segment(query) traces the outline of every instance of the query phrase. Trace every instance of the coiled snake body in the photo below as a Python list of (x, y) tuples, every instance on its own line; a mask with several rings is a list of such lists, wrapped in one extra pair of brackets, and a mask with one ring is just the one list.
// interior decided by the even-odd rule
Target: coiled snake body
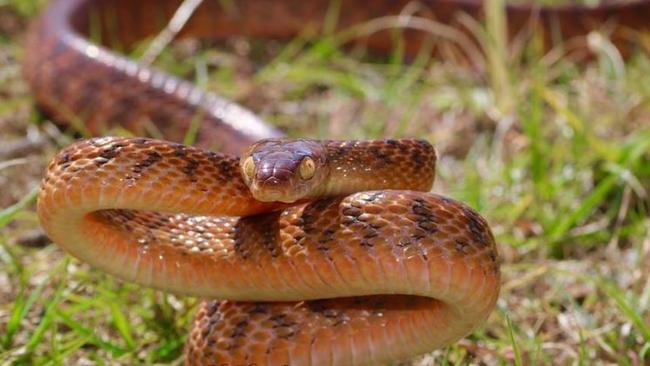
[[(141, 135), (150, 121), (169, 139), (180, 140), (193, 117), (199, 115), (198, 146), (217, 146), (221, 153), (147, 138), (96, 138), (69, 145), (52, 159), (41, 187), (37, 209), (42, 225), (51, 239), (75, 256), (117, 277), (168, 291), (213, 299), (201, 305), (186, 347), (186, 364), (325, 365), (377, 364), (402, 359), (452, 343), (479, 325), (491, 313), (499, 293), (499, 268), (495, 243), (486, 221), (467, 205), (428, 192), (434, 179), (435, 153), (428, 143), (417, 140), (354, 141), (268, 140), (253, 144), (262, 138), (278, 138), (280, 133), (243, 108), (168, 75), (129, 60), (85, 39), (95, 20), (105, 36), (126, 45), (151, 32), (179, 5), (173, 1), (115, 1), (56, 0), (33, 25), (28, 37), (24, 72), (40, 105), (58, 121), (83, 122), (90, 133), (100, 134), (106, 126), (119, 122)], [(320, 22), (329, 1), (286, 1), (278, 2), (251, 1), (237, 2), (235, 11), (220, 11), (218, 2), (205, 2), (185, 29), (196, 36), (225, 36), (233, 33), (287, 37), (307, 24)], [(378, 1), (373, 8), (343, 5), (338, 25), (347, 26), (381, 15), (398, 13), (407, 1)], [(476, 16), (482, 5), (469, 1), (430, 2), (445, 15), (460, 9)], [(389, 45), (387, 34), (380, 33), (365, 40), (371, 48), (386, 49)], [(564, 20), (560, 27), (567, 36), (585, 32), (589, 22), (575, 23), (567, 28)], [(544, 23), (554, 16), (566, 20), (572, 8), (541, 11)], [(508, 11), (515, 24), (531, 9), (511, 6)], [(588, 20), (604, 20), (603, 10), (584, 10)], [(408, 50), (421, 41), (421, 36), (407, 32)], [(622, 7), (623, 19), (630, 19), (635, 9)]]

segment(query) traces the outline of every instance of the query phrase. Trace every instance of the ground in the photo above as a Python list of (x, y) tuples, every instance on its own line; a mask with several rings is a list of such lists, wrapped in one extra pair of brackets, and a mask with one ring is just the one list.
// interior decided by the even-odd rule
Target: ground
[[(365, 138), (418, 136), (436, 145), (440, 158), (434, 190), (470, 204), (488, 219), (499, 244), (503, 277), (501, 296), (490, 319), (472, 335), (450, 347), (412, 360), (413, 365), (448, 364), (542, 364), (579, 365), (602, 364), (641, 365), (650, 363), (650, 200), (650, 58), (643, 46), (624, 63), (607, 47), (596, 48), (594, 60), (586, 63), (552, 53), (503, 51), (489, 44), (482, 45), (493, 61), (481, 60), (482, 69), (472, 69), (451, 60), (424, 56), (404, 62), (398, 51), (390, 59), (377, 59), (333, 47), (326, 35), (309, 41), (297, 40), (288, 44), (272, 41), (259, 42), (238, 38), (217, 46), (182, 40), (165, 49), (155, 64), (245, 105), (294, 136), (341, 138)], [(197, 301), (165, 294), (115, 280), (70, 257), (42, 237), (34, 210), (35, 190), (47, 161), (55, 151), (75, 138), (71, 133), (63, 133), (36, 109), (20, 71), (24, 29), (43, 2), (32, 0), (0, 0), (0, 315), (0, 364), (26, 365), (71, 364), (179, 364), (188, 327)]]

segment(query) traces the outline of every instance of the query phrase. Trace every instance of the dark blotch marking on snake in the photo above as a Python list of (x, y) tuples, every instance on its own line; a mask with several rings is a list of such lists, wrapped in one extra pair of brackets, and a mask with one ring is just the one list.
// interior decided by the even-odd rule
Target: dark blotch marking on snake
[(99, 159), (95, 159), (94, 162), (98, 168), (103, 165), (107, 163), (118, 155), (120, 147), (121, 148), (127, 145), (123, 143), (114, 143), (107, 148), (103, 149), (99, 155)]
[(368, 149), (369, 153), (376, 159), (381, 161), (384, 164), (391, 164), (392, 162), (390, 155), (385, 153), (380, 147), (374, 146), (370, 146)]
[(417, 225), (420, 230), (424, 231), (424, 233), (417, 233), (413, 235), (412, 239), (418, 240), (423, 238), (427, 236), (435, 234), (438, 230), (438, 224), (437, 220), (433, 214), (433, 208), (427, 204), (425, 200), (419, 198), (414, 200), (413, 204), (411, 206), (411, 210), (416, 216), (416, 221)]
[(187, 158), (189, 159), (186, 159), (187, 164), (182, 169), (183, 173), (187, 175), (187, 177), (194, 181), (196, 180), (194, 176), (200, 164), (198, 160), (191, 159)]
[(481, 245), (484, 247), (489, 245), (490, 241), (486, 236), (486, 227), (476, 212), (472, 210), (467, 207), (463, 207), (463, 212), (467, 220), (467, 224), (473, 237), (472, 238), (476, 243)]
[(249, 323), (248, 319), (243, 319), (236, 324), (233, 331), (232, 338), (246, 337), (247, 334), (246, 329)]
[(57, 165), (59, 165), (62, 171), (66, 169), (70, 166), (70, 162), (71, 158), (70, 153), (66, 152), (60, 154), (57, 161)]
[(278, 331), (283, 328), (287, 329), (289, 331), (285, 334), (278, 334), (279, 338), (290, 339), (296, 334), (296, 330), (294, 328), (298, 323), (294, 321), (289, 317), (285, 314), (279, 314), (272, 316), (268, 319), (273, 323), (272, 328)]
[(238, 178), (241, 180), (241, 184), (244, 184), (240, 174), (239, 169), (238, 163), (234, 163), (229, 159), (225, 158), (224, 154), (216, 152), (208, 152), (208, 159), (212, 164), (218, 171), (213, 177), (217, 179), (221, 182), (230, 182), (234, 179)]
[(139, 162), (132, 168), (132, 172), (138, 174), (142, 173), (145, 170), (155, 164), (162, 159), (162, 155), (155, 151), (152, 151), (147, 153), (147, 158)]

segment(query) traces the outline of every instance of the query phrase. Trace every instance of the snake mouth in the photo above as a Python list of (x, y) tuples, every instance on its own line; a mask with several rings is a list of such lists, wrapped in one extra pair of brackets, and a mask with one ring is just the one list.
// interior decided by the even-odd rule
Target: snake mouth
[(276, 185), (267, 185), (263, 183), (255, 182), (250, 186), (250, 190), (252, 194), (255, 199), (264, 202), (275, 202), (292, 203), (297, 200), (291, 198), (284, 189), (281, 188)]
[(294, 201), (293, 200), (287, 199), (284, 193), (278, 190), (266, 190), (261, 194), (262, 200), (261, 198), (262, 201), (271, 202), (277, 201), (286, 203), (290, 203)]
[(297, 200), (296, 195), (299, 185), (294, 178), (296, 177), (290, 169), (279, 169), (276, 167), (273, 169), (259, 169), (255, 178), (249, 188), (255, 199), (266, 202), (275, 202), (292, 203)]

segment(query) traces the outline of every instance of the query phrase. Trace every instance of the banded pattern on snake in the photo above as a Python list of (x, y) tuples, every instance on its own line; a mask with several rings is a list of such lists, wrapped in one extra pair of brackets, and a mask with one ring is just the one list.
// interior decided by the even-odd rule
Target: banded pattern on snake
[[(38, 215), (47, 234), (66, 251), (96, 267), (121, 278), (168, 291), (212, 299), (201, 304), (187, 344), (186, 364), (347, 365), (376, 364), (399, 360), (452, 343), (482, 323), (494, 307), (499, 291), (499, 269), (496, 245), (486, 221), (472, 209), (451, 199), (430, 193), (436, 156), (430, 144), (417, 140), (344, 141), (286, 140), (272, 139), (252, 144), (263, 138), (277, 138), (282, 134), (243, 108), (187, 83), (118, 55), (86, 38), (95, 14), (105, 35), (115, 34), (126, 46), (155, 31), (159, 19), (167, 19), (179, 3), (174, 1), (57, 0), (37, 20), (29, 33), (24, 72), (40, 105), (57, 120), (67, 122), (81, 121), (91, 133), (99, 134), (109, 125), (121, 123), (137, 134), (144, 134), (150, 121), (170, 140), (179, 140), (196, 114), (201, 117), (198, 146), (218, 146), (221, 153), (147, 138), (95, 138), (70, 145), (54, 157), (43, 180), (38, 203)], [(185, 31), (200, 37), (238, 34), (289, 37), (309, 23), (319, 24), (330, 1), (266, 1), (237, 2), (235, 13), (219, 9), (219, 2), (205, 2)], [(591, 9), (576, 7), (545, 8), (540, 12), (543, 26), (559, 18), (561, 31), (566, 37), (585, 33), (615, 9), (624, 24), (643, 29), (647, 5), (643, 2)], [(344, 27), (383, 15), (398, 14), (407, 1), (380, 1), (372, 8), (343, 5), (339, 26)], [(459, 9), (477, 17), (482, 7), (478, 1), (430, 1), (444, 19)], [(515, 32), (532, 12), (531, 8), (510, 5), (507, 10)], [(382, 32), (364, 40), (371, 49), (389, 49), (390, 38)], [(415, 50), (423, 39), (421, 34), (406, 32), (407, 50)], [(616, 27), (613, 40), (623, 48), (628, 41)], [(584, 15), (581, 22), (570, 21), (575, 14)], [(111, 34), (111, 18), (119, 22)]]

